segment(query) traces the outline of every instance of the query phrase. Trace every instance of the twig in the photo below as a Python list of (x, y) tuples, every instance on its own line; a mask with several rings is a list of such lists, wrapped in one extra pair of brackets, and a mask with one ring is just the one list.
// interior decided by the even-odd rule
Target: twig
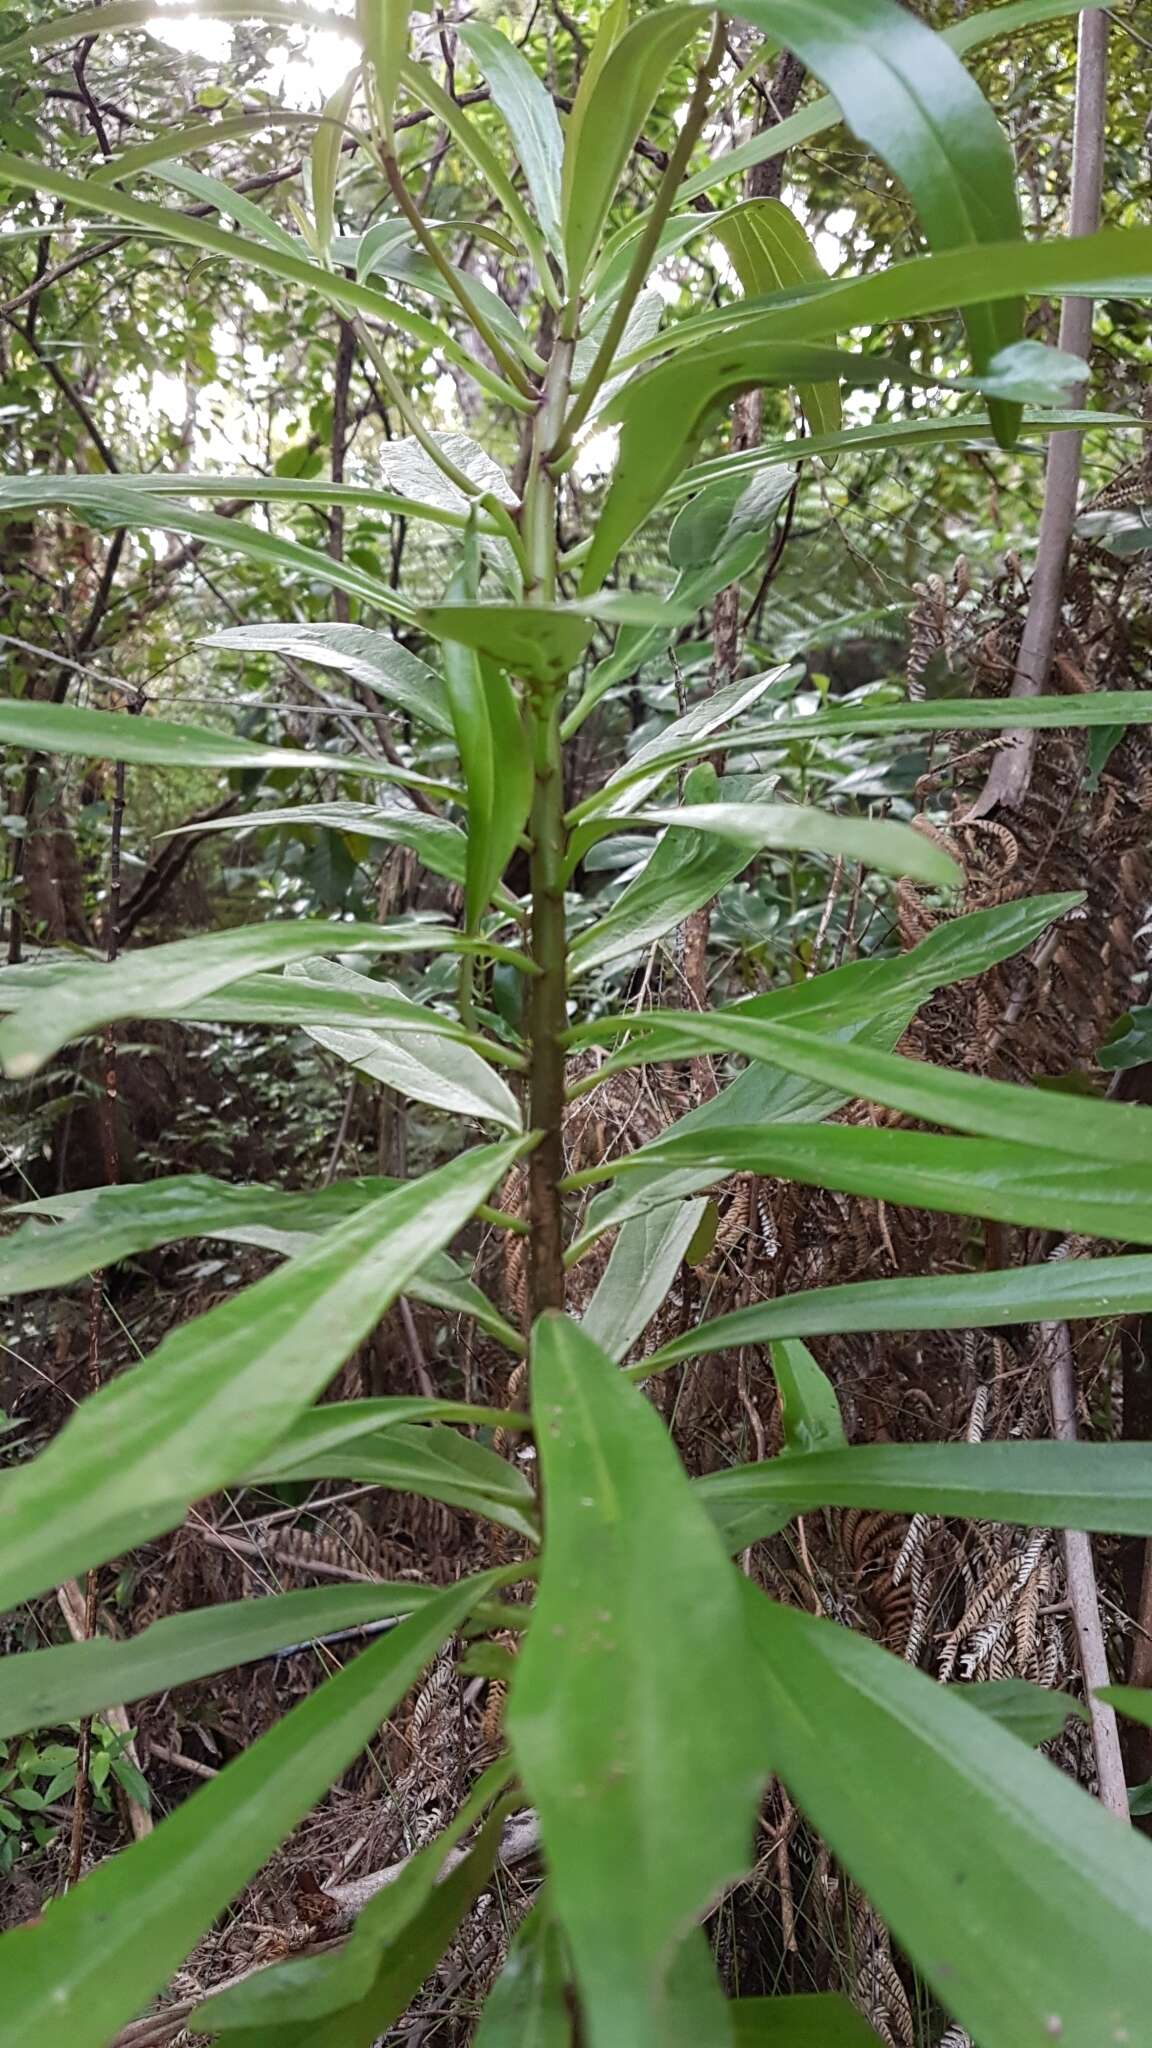
[[(88, 1640), (93, 1632), (88, 1629), (85, 1597), (76, 1581), (70, 1579), (57, 1589), (57, 1601), (73, 1640), (77, 1642)], [(122, 1739), (123, 1754), (140, 1770), (140, 1763), (126, 1710), (123, 1705), (112, 1705), (101, 1709), (101, 1717)], [(137, 1841), (151, 1833), (153, 1824), (150, 1812), (122, 1787), (131, 1832)]]
[[(1082, 436), (1073, 432), (1052, 435), (1046, 460), (1045, 491), (1037, 553), (1025, 623), (1011, 693), (1014, 698), (1030, 698), (1043, 692), (1050, 672), (1060, 618), (1067, 562), (1079, 489)], [(1107, 102), (1109, 15), (1104, 9), (1089, 9), (1080, 16), (1069, 231), (1073, 236), (1093, 233), (1099, 225)], [(985, 786), (967, 815), (971, 819), (983, 817), (996, 807), (1019, 808), (1030, 786), (1037, 741), (1035, 729), (1009, 733), (1006, 745), (995, 755)], [(1085, 357), (1091, 349), (1094, 304), (1090, 298), (1072, 297), (1063, 300), (1059, 331), (1059, 348)], [(1072, 403), (1082, 402), (1082, 389), (1073, 395)]]
[[(1062, 1535), (1069, 1603), (1077, 1638), (1090, 1718), (1100, 1803), (1127, 1823), (1129, 1812), (1123, 1760), (1115, 1711), (1095, 1697), (1097, 1688), (1109, 1685), (1110, 1679), (1090, 1537), (1084, 1531), (1066, 1530)], [(1077, 1438), (1075, 1366), (1069, 1330), (1065, 1323), (1040, 1324), (1042, 1353), (1046, 1362), (1054, 1438), (1071, 1443)]]

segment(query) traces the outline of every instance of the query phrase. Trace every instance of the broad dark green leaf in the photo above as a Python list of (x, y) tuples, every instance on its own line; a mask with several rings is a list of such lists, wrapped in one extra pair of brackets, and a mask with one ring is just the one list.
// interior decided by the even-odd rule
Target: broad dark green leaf
[(662, 1304), (674, 1282), (707, 1205), (703, 1200), (669, 1204), (657, 1213), (638, 1216), (625, 1223), (618, 1234), (606, 1268), (582, 1317), (581, 1328), (614, 1360), (622, 1359)]
[(648, 1165), (704, 1167), (710, 1161), (715, 1178), (746, 1171), (930, 1210), (1152, 1245), (1152, 1165), (1127, 1167), (1122, 1178), (1088, 1160), (1029, 1146), (969, 1138), (938, 1137), (898, 1130), (835, 1126), (803, 1131), (768, 1126), (755, 1130), (718, 1127), (657, 1141), (639, 1154), (595, 1170), (595, 1179), (604, 1179)]
[(647, 1374), (688, 1358), (784, 1338), (856, 1331), (981, 1328), (1050, 1320), (1067, 1321), (1141, 1313), (1152, 1308), (1152, 1258), (1145, 1255), (1066, 1260), (1002, 1271), (848, 1284), (797, 1293), (702, 1323), (682, 1337), (672, 1340), (644, 1362)]
[(1121, 1071), (1152, 1061), (1152, 1006), (1135, 1006), (1120, 1017), (1097, 1053), (1097, 1065), (1108, 1071)]
[[(288, 968), (288, 976), (346, 989), (380, 987), (385, 997), (412, 1012), (412, 1030), (345, 1030), (310, 1026), (309, 1036), (370, 1078), (381, 1081), (403, 1095), (454, 1114), (496, 1124), (517, 1133), (524, 1127), (521, 1108), (510, 1088), (473, 1045), (438, 1031), (439, 1017), (426, 1006), (411, 1002), (394, 983), (375, 984), (339, 963), (321, 959)], [(418, 1028), (423, 1018), (429, 1019), (430, 1029)]]
[(913, 1117), (975, 1135), (1084, 1156), (1102, 1163), (1145, 1165), (1152, 1159), (1152, 1111), (1130, 1104), (1063, 1095), (1055, 1115), (1051, 1092), (992, 1080), (939, 1067), (898, 1054), (828, 1040), (814, 1033), (765, 1020), (707, 1013), (690, 1021), (681, 1013), (660, 1010), (649, 1014), (674, 1039), (691, 1038), (693, 1048), (738, 1053), (901, 1111)]
[(346, 591), (373, 607), (409, 623), (417, 623), (418, 612), (380, 579), (349, 563), (238, 518), (201, 511), (172, 499), (133, 490), (115, 478), (72, 476), (52, 478), (23, 476), (0, 479), (0, 514), (63, 505), (103, 524), (133, 530), (177, 532), (284, 571)]
[(563, 231), (570, 286), (577, 288), (590, 262), (631, 149), (673, 64), (709, 19), (705, 7), (672, 4), (644, 16), (622, 34), (604, 54), (575, 107), (564, 156), (562, 180)]
[(353, 774), (403, 782), (422, 780), (384, 761), (365, 756), (345, 756), (325, 751), (278, 747), (192, 725), (184, 725), (144, 716), (95, 711), (64, 705), (7, 698), (0, 705), (0, 738), (11, 745), (56, 754), (160, 766), (257, 769), (296, 769)]
[(501, 31), (476, 20), (461, 27), (460, 38), (488, 82), (495, 103), (504, 118), (521, 163), (538, 220), (550, 247), (559, 258), (563, 252), (560, 216), (563, 139), (553, 99), (523, 54)]
[(251, 811), (208, 821), (181, 829), (197, 834), (223, 832), (241, 834), (272, 827), (314, 828), (338, 833), (346, 837), (401, 845), (416, 853), (427, 869), (462, 884), (465, 875), (467, 840), (460, 828), (443, 818), (404, 802), (376, 805), (348, 801), (299, 805)]
[(573, 2019), (566, 1995), (567, 1968), (563, 1940), (546, 1893), (523, 1920), (510, 1945), (504, 1966), (486, 2001), (475, 2037), (474, 2048), (571, 2048)]
[(1032, 1747), (1059, 1737), (1071, 1715), (1087, 1721), (1087, 1712), (1082, 1704), (1065, 1693), (1019, 1679), (1006, 1679), (972, 1683), (957, 1683), (952, 1688), (953, 1694), (992, 1719)]
[(779, 1393), (785, 1452), (803, 1454), (847, 1446), (839, 1404), (834, 1388), (805, 1345), (797, 1340), (780, 1339), (771, 1344), (772, 1365)]
[[(1104, 2043), (1141, 2040), (1152, 1998), (1152, 1846), (1111, 1817), (1083, 1790), (993, 1721), (871, 1642), (831, 1623), (776, 1605), (742, 1580), (743, 1605), (758, 1659), (765, 1757), (838, 1859), (854, 1877), (947, 2009), (986, 2048), (1103, 2048)], [(909, 1857), (911, 1840), (930, 1840), (931, 1856)]]
[(767, 1527), (777, 1528), (782, 1510), (799, 1513), (830, 1506), (984, 1519), (1027, 1527), (1064, 1527), (1136, 1535), (1152, 1535), (1152, 1445), (1141, 1443), (1100, 1444), (1013, 1442), (866, 1445), (813, 1451), (711, 1473), (695, 1483), (697, 1492), (725, 1523), (729, 1514), (753, 1515), (763, 1507)]
[(0, 1506), (7, 1538), (0, 1576), (0, 1606), (8, 1607), (175, 1526), (191, 1503), (231, 1482), (278, 1441), (433, 1253), (450, 1240), (524, 1149), (507, 1142), (469, 1152), (416, 1183), (404, 1185), (335, 1226), (308, 1252), (168, 1336), (146, 1361), (83, 1402), (45, 1451), (0, 1480)]
[[(947, 45), (893, 0), (742, 0), (736, 14), (795, 52), (809, 70), (834, 92), (848, 127), (874, 150), (908, 189), (932, 248), (972, 250), (1022, 234), (1015, 167), (1009, 139), (976, 84)], [(978, 370), (1020, 334), (1020, 310), (1007, 305), (968, 310), (967, 322)], [(1011, 441), (1018, 416), (1007, 406), (989, 408), (999, 437)]]
[(294, 623), (230, 627), (205, 636), (199, 644), (238, 653), (270, 653), (336, 670), (380, 695), (432, 730), (447, 735), (452, 733), (452, 721), (445, 703), (443, 679), (389, 634), (350, 623)]
[[(371, 1411), (378, 1403), (336, 1404), (305, 1412), (243, 1477), (246, 1484), (333, 1478), (378, 1486), (444, 1502), (506, 1526), (533, 1543), (536, 1539), (535, 1498), (523, 1471), (483, 1445), (442, 1426), (416, 1427), (401, 1423), (382, 1428), (368, 1411), (344, 1419), (344, 1408)], [(507, 1427), (516, 1418), (506, 1414), (499, 1419)]]
[(633, 822), (659, 824), (753, 845), (759, 850), (803, 850), (861, 862), (876, 869), (940, 887), (958, 887), (962, 873), (952, 857), (909, 826), (885, 820), (849, 816), (799, 804), (719, 801), (684, 804), (667, 808), (650, 807), (636, 814)]
[(6, 1997), (5, 2020), (14, 2040), (100, 2048), (145, 2004), (281, 1840), (368, 1743), (437, 1650), (491, 1584), (491, 1576), (455, 1585), (340, 1671), (183, 1804), (146, 1838), (105, 1861), (38, 1920), (0, 1938)]
[(729, 2010), (733, 2048), (877, 2048), (880, 2039), (855, 2007), (837, 1993), (756, 1999), (743, 1998), (732, 2001)]
[[(411, 1985), (396, 2014), (382, 2016), (363, 2044), (368, 2048), (392, 2017), (399, 2016), (443, 1951), (438, 1946), (428, 1961), (425, 1944), (432, 1927), (420, 1924), (438, 1883), (451, 1882), (452, 1865), (469, 1860), (450, 1853), (508, 1781), (509, 1767), (506, 1761), (484, 1773), (449, 1824), (410, 1860), (393, 1882), (383, 1887), (359, 1913), (348, 1941), (326, 1954), (290, 1958), (208, 1998), (195, 2014), (196, 2029), (229, 2039), (241, 2035), (240, 2048), (250, 2039), (247, 2029), (260, 2029), (259, 2038), (289, 2044), (301, 2039), (345, 2048), (361, 2039), (355, 2021), (343, 2020), (345, 2032), (314, 2024), (367, 2001), (384, 1968), (392, 1972), (394, 1990), (398, 1964)], [(473, 1892), (491, 1868), (503, 1823), (503, 1811), (494, 1816), (476, 1844), (477, 1860), (466, 1883)], [(460, 1882), (440, 1905), (460, 1906)], [(448, 1924), (454, 1929), (459, 1912)]]
[(753, 1757), (761, 1749), (735, 1581), (692, 1493), (660, 1420), (600, 1349), (562, 1316), (545, 1316), (536, 1325), (532, 1379), (534, 1421), (546, 1507), (546, 1538), (539, 1594), (509, 1696), (506, 1724), (525, 1788), (539, 1814), (556, 1912), (571, 1946), (591, 2048), (664, 2048), (666, 1979), (678, 1940), (724, 1884), (746, 1866), (760, 1775)]
[(286, 965), (326, 951), (345, 953), (483, 952), (503, 955), (505, 949), (412, 920), (379, 926), (299, 918), (242, 927), (135, 951), (104, 967), (85, 966), (73, 975), (56, 977), (46, 991), (32, 995), (0, 1028), (0, 1060), (6, 1073), (21, 1077), (37, 1071), (65, 1042), (123, 1017), (172, 1016), (261, 968)]
[[(754, 199), (724, 212), (716, 226), (716, 233), (729, 256), (745, 293), (766, 294), (792, 285), (825, 281), (825, 272), (801, 224), (779, 199)], [(798, 396), (812, 435), (838, 434), (842, 425), (842, 409), (838, 384), (832, 382), (798, 386)]]
[(407, 1583), (354, 1586), (331, 1586), (193, 1610), (156, 1622), (131, 1639), (120, 1641), (106, 1637), (8, 1656), (0, 1673), (0, 1738), (62, 1723), (292, 1649), (357, 1626), (419, 1612), (436, 1597), (435, 1589)]
[(1147, 1726), (1152, 1726), (1152, 1689), (1138, 1688), (1123, 1686), (1111, 1686), (1096, 1689), (1094, 1696), (1130, 1719)]

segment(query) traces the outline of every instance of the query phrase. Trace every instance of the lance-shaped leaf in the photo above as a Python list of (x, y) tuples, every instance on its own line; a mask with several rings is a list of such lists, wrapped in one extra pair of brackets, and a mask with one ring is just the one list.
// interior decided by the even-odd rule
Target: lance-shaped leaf
[(690, 1037), (693, 1050), (722, 1050), (761, 1060), (803, 1077), (959, 1131), (1093, 1158), (1101, 1163), (1146, 1165), (1152, 1157), (1152, 1112), (1137, 1105), (1060, 1095), (1057, 1115), (1051, 1091), (995, 1081), (934, 1066), (902, 1055), (822, 1039), (815, 1033), (758, 1017), (705, 1015), (691, 1021), (675, 1011), (650, 1013), (673, 1044)]
[(325, 103), (313, 143), (311, 158), (311, 189), (317, 248), (323, 258), (328, 259), (335, 228), (335, 202), (345, 128), (359, 78), (358, 67)]
[[(477, 931), (523, 828), (531, 803), (533, 773), (527, 731), (513, 685), (502, 668), (495, 665), (487, 652), (461, 638), (447, 638), (444, 649), (444, 668), (448, 700), (468, 796), (465, 914), (468, 930)], [(499, 613), (503, 608), (473, 602), (480, 580), (479, 546), (475, 534), (467, 538), (462, 563), (450, 587), (451, 605), (439, 608), (456, 614)], [(518, 617), (523, 608), (509, 607)]]
[[(779, 199), (754, 199), (725, 212), (716, 223), (716, 233), (731, 261), (745, 293), (765, 294), (791, 286), (825, 281), (826, 274), (801, 224)], [(798, 396), (812, 435), (836, 434), (843, 424), (839, 387), (834, 381), (798, 386)]]
[(7, 1657), (0, 1675), (0, 1738), (62, 1723), (256, 1661), (370, 1624), (418, 1613), (436, 1597), (435, 1589), (408, 1583), (357, 1586), (333, 1586), (213, 1606), (167, 1617), (125, 1641), (102, 1637)]
[(846, 1441), (839, 1404), (834, 1388), (804, 1344), (795, 1340), (777, 1340), (771, 1344), (772, 1365), (780, 1396), (781, 1422), (785, 1453), (802, 1454), (845, 1447)]
[(759, 850), (804, 850), (861, 862), (879, 870), (941, 887), (956, 887), (962, 880), (961, 870), (951, 856), (908, 826), (886, 820), (852, 817), (802, 805), (731, 801), (717, 801), (648, 808), (623, 822), (656, 823), (755, 846)]
[(330, 1679), (159, 1825), (148, 1837), (105, 1861), (38, 1920), (0, 1938), (6, 1995), (6, 2021), (16, 2038), (46, 2043), (67, 2038), (71, 2048), (102, 2048), (165, 1982), (195, 1943), (283, 1838), (370, 1741), (427, 1663), (492, 1583), (491, 1575), (452, 1587)]
[[(795, 52), (807, 68), (834, 92), (847, 126), (882, 158), (911, 194), (930, 245), (935, 249), (970, 248), (1019, 236), (1022, 230), (1014, 162), (1008, 137), (974, 81), (951, 49), (895, 0), (849, 0), (847, 5), (811, 4), (811, 0), (741, 0), (736, 14)], [(967, 321), (978, 370), (1020, 334), (1019, 308), (1003, 305), (969, 310)], [(999, 438), (1011, 442), (1018, 417), (1010, 406), (990, 409)]]
[(389, 634), (349, 623), (292, 623), (230, 627), (205, 636), (199, 644), (240, 653), (271, 653), (333, 669), (372, 690), (433, 731), (449, 736), (453, 726), (444, 699), (444, 683), (435, 671)]
[(263, 967), (283, 966), (323, 951), (381, 953), (448, 952), (504, 954), (506, 949), (411, 920), (380, 926), (301, 919), (272, 922), (160, 945), (128, 954), (112, 965), (94, 967), (88, 962), (73, 975), (55, 977), (43, 994), (34, 994), (0, 1028), (0, 1062), (9, 1075), (22, 1076), (35, 1072), (67, 1041), (123, 1017), (172, 1016)]
[(732, 1576), (656, 1413), (574, 1323), (550, 1314), (536, 1325), (532, 1379), (533, 1407), (546, 1508), (546, 1536), (540, 1590), (510, 1692), (506, 1722), (525, 1789), (539, 1813), (555, 1908), (571, 1947), (592, 2048), (662, 2048), (667, 2039), (668, 1972), (688, 1926), (746, 1864), (759, 1781), (757, 1719), (750, 1702), (746, 1643)]
[(8, 744), (56, 754), (147, 765), (257, 770), (263, 768), (320, 770), (406, 782), (424, 780), (381, 760), (266, 744), (193, 725), (183, 725), (143, 716), (87, 710), (68, 705), (10, 699), (0, 704), (0, 739)]
[(521, 1923), (513, 1938), (502, 1970), (486, 2000), (476, 2035), (474, 2048), (572, 2048), (572, 2015), (567, 1996), (567, 1966), (563, 1938), (546, 1892)]
[(450, 1240), (524, 1148), (510, 1142), (469, 1152), (413, 1185), (403, 1185), (327, 1232), (315, 1248), (167, 1337), (149, 1359), (84, 1402), (44, 1452), (0, 1481), (0, 1505), (6, 1540), (0, 1579), (0, 1605), (9, 1606), (174, 1526), (190, 1503), (229, 1483), (285, 1433), (430, 1256)]
[(593, 255), (628, 155), (673, 64), (708, 20), (707, 8), (687, 5), (667, 5), (635, 22), (606, 52), (590, 82), (578, 97), (564, 154), (562, 192), (564, 241), (570, 282), (574, 288), (580, 282)]
[(624, 1224), (614, 1245), (607, 1266), (582, 1318), (581, 1328), (614, 1360), (622, 1359), (664, 1301), (678, 1273), (707, 1205), (703, 1200), (671, 1205), (654, 1214), (637, 1217)]
[[(623, 815), (647, 797), (664, 778), (665, 771), (658, 765), (666, 751), (708, 739), (731, 728), (744, 712), (784, 687), (792, 671), (783, 664), (751, 677), (737, 679), (715, 693), (710, 693), (653, 739), (641, 746), (604, 784), (603, 803), (588, 807), (591, 815), (597, 815), (602, 807), (614, 816)], [(605, 665), (612, 668), (604, 687), (619, 679), (612, 656)], [(590, 680), (588, 697), (598, 685), (599, 667)], [(615, 786), (627, 773), (627, 791), (622, 793)], [(627, 667), (620, 674), (632, 673)], [(588, 699), (581, 699), (581, 710)]]
[(953, 1694), (978, 1711), (985, 1713), (1030, 1746), (1037, 1746), (1059, 1737), (1071, 1716), (1087, 1721), (1088, 1715), (1083, 1704), (1066, 1693), (1018, 1679), (953, 1684)]
[(52, 479), (23, 476), (0, 479), (0, 514), (62, 504), (101, 523), (126, 529), (178, 532), (283, 571), (347, 591), (377, 609), (413, 624), (418, 612), (380, 580), (362, 569), (240, 519), (201, 511), (172, 499), (136, 491), (113, 479), (68, 476)]
[(393, 107), (408, 49), (410, 0), (356, 0), (356, 25), (362, 45), (373, 114), (389, 147), (394, 146)]
[[(1054, 1151), (977, 1139), (928, 1136), (908, 1131), (835, 1126), (800, 1131), (769, 1126), (754, 1131), (724, 1127), (693, 1131), (655, 1143), (634, 1157), (638, 1165), (712, 1167), (714, 1178), (747, 1171), (940, 1212), (1152, 1244), (1152, 1165), (1127, 1167), (1122, 1179), (1095, 1163)], [(593, 1171), (596, 1180), (635, 1170), (629, 1158)]]
[[(253, 1469), (243, 1475), (246, 1485), (337, 1478), (438, 1500), (502, 1524), (528, 1540), (536, 1541), (535, 1502), (531, 1487), (521, 1470), (483, 1445), (439, 1425), (423, 1428), (394, 1423), (382, 1430), (369, 1413), (343, 1421), (342, 1407), (372, 1409), (375, 1403), (356, 1403), (313, 1409), (300, 1417)], [(516, 1418), (504, 1416), (503, 1427)]]
[(616, 469), (583, 565), (581, 588), (587, 594), (598, 589), (621, 547), (665, 494), (696, 447), (710, 419), (727, 403), (749, 389), (845, 379), (863, 385), (889, 378), (919, 380), (907, 367), (887, 358), (860, 356), (813, 344), (764, 343), (745, 333), (706, 339), (683, 356), (678, 354), (626, 383), (600, 415), (605, 422), (620, 422), (622, 431)]
[(688, 1358), (786, 1338), (860, 1331), (967, 1329), (1054, 1320), (1069, 1321), (1142, 1313), (1152, 1308), (1152, 1258), (1145, 1255), (1066, 1260), (1002, 1271), (847, 1284), (797, 1293), (705, 1322), (663, 1346), (643, 1363), (647, 1375)]
[(273, 827), (314, 828), (336, 832), (347, 838), (401, 845), (413, 851), (430, 871), (463, 884), (468, 840), (458, 826), (409, 802), (398, 800), (382, 805), (351, 802), (316, 803), (258, 810), (200, 822), (179, 831), (194, 834), (230, 832), (238, 835)]
[(509, 1770), (506, 1760), (483, 1775), (450, 1823), (426, 1847), (415, 1853), (392, 1883), (383, 1887), (360, 1912), (348, 1941), (325, 1954), (293, 1957), (270, 1969), (257, 1970), (237, 1984), (210, 1996), (195, 2014), (196, 2029), (230, 2041), (239, 2036), (238, 2048), (275, 2041), (282, 2048), (369, 2048), (400, 2017), (438, 1961), (463, 1914), (490, 1873), (507, 1808), (502, 1804), (487, 1822), (470, 1852), (453, 1854), (456, 1845), (508, 1780)]
[(560, 222), (560, 194), (564, 143), (553, 99), (525, 57), (502, 32), (481, 22), (469, 22), (460, 29), (460, 38), (487, 80), (493, 99), (505, 121), (522, 166), (538, 220), (551, 249), (559, 258), (563, 250)]
[(879, 2039), (860, 2012), (839, 1994), (829, 1993), (758, 1999), (744, 1998), (733, 2000), (728, 2008), (733, 2048), (878, 2048)]
[[(575, 976), (631, 956), (662, 937), (739, 875), (758, 851), (760, 843), (754, 834), (722, 836), (672, 824), (659, 840), (640, 874), (623, 889), (608, 910), (574, 939), (569, 950), (570, 971)], [(715, 772), (707, 764), (686, 778), (685, 793), (689, 800), (708, 797), (718, 788)]]
[[(922, 1002), (938, 988), (960, 981), (1011, 955), (1040, 935), (1052, 919), (1081, 900), (1073, 894), (1030, 899), (958, 918), (940, 926), (904, 957), (858, 962), (734, 1006), (736, 1012), (803, 1020), (807, 1027), (835, 1033), (839, 1039), (893, 1046)], [(846, 1100), (844, 1091), (807, 1084), (776, 1069), (753, 1066), (725, 1089), (672, 1126), (665, 1138), (726, 1125), (819, 1121)], [(664, 1201), (695, 1193), (710, 1182), (700, 1168), (647, 1167), (647, 1150), (634, 1171), (594, 1199), (572, 1253), (578, 1257), (602, 1229)], [(632, 1040), (625, 1052), (604, 1065), (629, 1064), (670, 1043), (654, 1031), (650, 1039)], [(570, 1035), (578, 1043), (600, 1027), (594, 1024)], [(784, 1336), (806, 1334), (812, 1325), (770, 1333)]]
[[(435, 1033), (418, 1030), (392, 1035), (385, 1031), (350, 1031), (311, 1028), (308, 1035), (370, 1078), (379, 1080), (407, 1097), (456, 1114), (494, 1123), (517, 1133), (524, 1127), (520, 1107), (508, 1085), (472, 1046)], [(434, 1015), (424, 1006), (410, 1002), (393, 983), (376, 984), (339, 963), (320, 959), (289, 968), (288, 976), (349, 989), (380, 987), (385, 995), (426, 1016)]]
[(562, 605), (538, 606), (457, 600), (423, 608), (419, 619), (426, 630), (449, 647), (460, 645), (514, 673), (550, 684), (564, 678), (575, 665), (592, 636), (593, 624), (587, 613)]
[(765, 1534), (781, 1526), (781, 1520), (820, 1507), (853, 1507), (897, 1513), (961, 1516), (1027, 1527), (1067, 1527), (1136, 1535), (1152, 1535), (1152, 1447), (1144, 1443), (1117, 1444), (989, 1442), (985, 1443), (892, 1444), (820, 1449), (712, 1473), (695, 1483), (723, 1527), (733, 1515), (740, 1518), (743, 1543), (754, 1539), (749, 1528), (762, 1514)]
[[(994, 1722), (871, 1642), (831, 1623), (776, 1605), (743, 1580), (742, 1597), (759, 1664), (765, 1757), (948, 2010), (986, 2048), (1100, 2048), (1103, 2041), (1139, 2041), (1152, 1998), (1152, 1848), (1065, 1776)], [(909, 1859), (906, 1842), (927, 1832), (934, 1846), (931, 1858)]]

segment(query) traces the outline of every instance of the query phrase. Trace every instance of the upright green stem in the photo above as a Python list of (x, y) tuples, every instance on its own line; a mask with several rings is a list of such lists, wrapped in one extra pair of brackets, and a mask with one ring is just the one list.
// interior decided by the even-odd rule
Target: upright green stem
[[(530, 824), (531, 842), (532, 954), (538, 970), (530, 993), (530, 1119), (540, 1138), (529, 1159), (530, 1299), (533, 1316), (564, 1305), (565, 1283), (561, 1182), (564, 1172), (563, 1129), (564, 1106), (567, 957), (565, 895), (567, 843), (561, 731), (562, 686), (539, 686), (531, 694), (534, 784)], [(567, 401), (574, 344), (566, 320), (553, 348), (536, 423), (523, 500), (522, 529), (528, 568), (525, 593), (529, 603), (551, 603), (556, 591), (556, 482), (548, 461)]]

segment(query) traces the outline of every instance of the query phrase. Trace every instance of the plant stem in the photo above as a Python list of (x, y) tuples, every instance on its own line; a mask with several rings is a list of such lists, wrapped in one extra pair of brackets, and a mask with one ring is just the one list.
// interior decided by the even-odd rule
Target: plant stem
[[(563, 1206), (559, 1185), (564, 1173), (563, 1126), (565, 1098), (567, 946), (565, 918), (566, 826), (561, 728), (562, 686), (533, 689), (529, 699), (532, 728), (534, 790), (530, 821), (531, 842), (532, 957), (538, 969), (530, 994), (530, 1120), (540, 1139), (529, 1158), (529, 1293), (532, 1316), (565, 1305)], [(573, 338), (564, 331), (554, 342), (534, 431), (522, 506), (522, 529), (528, 565), (525, 595), (529, 603), (551, 603), (556, 593), (556, 481), (548, 460), (567, 402), (574, 346)]]

